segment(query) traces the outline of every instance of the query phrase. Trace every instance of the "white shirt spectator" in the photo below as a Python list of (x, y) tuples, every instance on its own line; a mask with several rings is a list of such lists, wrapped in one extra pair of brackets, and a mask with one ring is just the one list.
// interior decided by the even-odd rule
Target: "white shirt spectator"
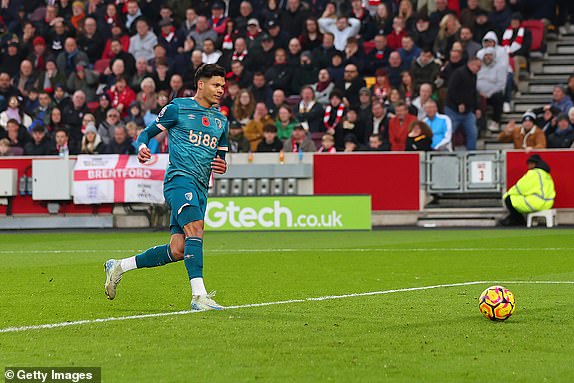
[[(318, 22), (320, 27), (323, 31), (332, 33), (334, 36), (334, 47), (340, 51), (344, 51), (347, 43), (347, 39), (351, 37), (355, 37), (360, 32), (361, 23), (358, 19), (354, 18), (340, 18), (336, 20), (332, 18), (323, 17), (325, 18), (319, 18)], [(344, 21), (343, 19), (347, 20), (348, 24), (341, 29), (339, 28)]]
[(144, 58), (148, 61), (154, 58), (154, 48), (157, 43), (157, 37), (152, 31), (148, 31), (143, 37), (138, 33), (130, 38), (129, 53), (133, 55), (131, 56)]

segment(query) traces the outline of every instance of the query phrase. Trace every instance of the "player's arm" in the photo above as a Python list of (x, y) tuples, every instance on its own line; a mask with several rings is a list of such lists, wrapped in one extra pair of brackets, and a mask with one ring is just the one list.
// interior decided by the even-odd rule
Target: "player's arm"
[(138, 150), (138, 159), (140, 163), (144, 163), (151, 158), (151, 153), (147, 145), (152, 138), (158, 134), (174, 126), (177, 121), (178, 111), (178, 107), (175, 103), (170, 103), (161, 110), (156, 119), (152, 122), (141, 132), (136, 141)]
[(215, 158), (211, 164), (212, 171), (218, 174), (224, 174), (227, 169), (227, 164), (225, 160), (225, 157), (228, 151), (229, 146), (228, 143), (228, 124), (227, 124), (218, 143), (217, 153)]

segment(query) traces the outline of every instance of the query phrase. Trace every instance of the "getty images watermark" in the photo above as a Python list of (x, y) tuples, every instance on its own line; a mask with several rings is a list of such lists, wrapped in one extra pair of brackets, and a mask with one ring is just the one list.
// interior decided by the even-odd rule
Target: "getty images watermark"
[(5, 382), (8, 383), (101, 383), (101, 368), (97, 367), (5, 367)]

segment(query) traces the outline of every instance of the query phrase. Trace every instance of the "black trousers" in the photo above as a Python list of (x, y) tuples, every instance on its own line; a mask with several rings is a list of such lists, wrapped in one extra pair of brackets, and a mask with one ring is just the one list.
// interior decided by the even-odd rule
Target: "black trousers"
[(511, 219), (513, 223), (525, 225), (527, 223), (526, 222), (522, 213), (518, 212), (514, 207), (511, 202), (511, 198), (512, 197), (508, 196), (504, 199), (505, 205), (508, 210), (510, 214), (510, 219)]

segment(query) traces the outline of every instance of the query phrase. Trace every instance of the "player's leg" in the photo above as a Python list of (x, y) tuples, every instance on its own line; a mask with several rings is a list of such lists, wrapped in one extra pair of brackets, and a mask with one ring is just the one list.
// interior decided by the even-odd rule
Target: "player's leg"
[[(111, 300), (115, 298), (117, 290), (117, 286), (121, 280), (124, 273), (133, 269), (155, 267), (182, 260), (185, 242), (185, 238), (183, 230), (179, 225), (177, 221), (177, 210), (172, 207), (172, 188), (169, 184), (164, 193), (167, 202), (172, 208), (170, 220), (170, 227), (172, 236), (169, 244), (160, 245), (152, 247), (137, 255), (119, 260), (111, 259), (105, 262), (104, 267), (106, 275), (105, 288), (105, 295)], [(181, 201), (177, 201), (176, 205), (179, 209)]]

